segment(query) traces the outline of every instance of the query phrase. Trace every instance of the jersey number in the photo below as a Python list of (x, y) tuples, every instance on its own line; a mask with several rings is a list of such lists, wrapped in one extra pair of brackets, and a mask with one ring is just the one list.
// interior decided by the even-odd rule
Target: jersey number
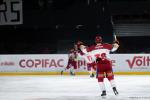
[(102, 53), (100, 54), (96, 54), (95, 56), (96, 58), (100, 58), (105, 59), (106, 57), (106, 53)]

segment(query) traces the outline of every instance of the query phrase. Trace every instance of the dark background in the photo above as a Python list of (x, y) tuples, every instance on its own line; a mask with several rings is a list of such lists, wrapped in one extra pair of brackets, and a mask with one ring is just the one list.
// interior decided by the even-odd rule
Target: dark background
[[(95, 36), (99, 33), (103, 38), (104, 42), (112, 43), (113, 39), (113, 33), (118, 31), (117, 37), (120, 42), (120, 49), (115, 53), (149, 53), (149, 49), (150, 41), (149, 43), (150, 35), (149, 31), (150, 29), (150, 0), (27, 0), (23, 0), (23, 25), (14, 25), (0, 26), (0, 32), (1, 36), (0, 43), (0, 54), (38, 54), (63, 53), (67, 53), (69, 49), (73, 47), (73, 43), (77, 41), (77, 40), (81, 40), (88, 44), (93, 44)], [(138, 27), (134, 31), (131, 31), (130, 26), (133, 26)], [(138, 28), (139, 23), (141, 26)], [(119, 26), (123, 25), (123, 27)]]

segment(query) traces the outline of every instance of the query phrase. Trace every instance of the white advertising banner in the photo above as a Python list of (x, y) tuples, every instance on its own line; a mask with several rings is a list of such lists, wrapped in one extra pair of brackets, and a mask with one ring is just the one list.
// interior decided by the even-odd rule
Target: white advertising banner
[(53, 54), (55, 55), (0, 55), (0, 71), (3, 72), (35, 72), (33, 71), (38, 72), (44, 72), (59, 71), (66, 66), (67, 66), (68, 56), (66, 55), (57, 55)]
[(3, 0), (3, 2), (4, 3), (0, 4), (0, 25), (11, 25), (22, 24), (23, 22), (23, 12), (22, 7), (23, 9), (22, 4), (22, 0)]
[(111, 57), (112, 59), (114, 72), (149, 72), (150, 70), (150, 54), (112, 54)]
[[(0, 72), (59, 72), (67, 66), (68, 60), (68, 55), (66, 54), (44, 54), (46, 55), (40, 54), (36, 55), (36, 54), (28, 55), (0, 55)], [(113, 67), (114, 72), (146, 72), (150, 71), (150, 54), (111, 54), (112, 61)], [(77, 71), (80, 72), (88, 71), (87, 70), (86, 63), (84, 60), (80, 60), (79, 62), (78, 60), (78, 67)]]

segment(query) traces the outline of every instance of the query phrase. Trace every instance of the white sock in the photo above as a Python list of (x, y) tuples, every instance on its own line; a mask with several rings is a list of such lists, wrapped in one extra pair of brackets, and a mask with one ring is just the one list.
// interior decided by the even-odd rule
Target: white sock
[(112, 88), (115, 87), (116, 87), (115, 81), (113, 80), (111, 80), (110, 83)]
[(104, 82), (98, 82), (101, 89), (101, 91), (106, 91)]

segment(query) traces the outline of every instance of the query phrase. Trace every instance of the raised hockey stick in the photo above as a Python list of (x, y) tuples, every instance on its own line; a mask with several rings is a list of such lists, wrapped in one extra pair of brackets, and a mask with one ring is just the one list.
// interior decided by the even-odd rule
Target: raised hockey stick
[(118, 43), (119, 45), (119, 42), (116, 35), (116, 32), (113, 32), (113, 41), (114, 43)]

